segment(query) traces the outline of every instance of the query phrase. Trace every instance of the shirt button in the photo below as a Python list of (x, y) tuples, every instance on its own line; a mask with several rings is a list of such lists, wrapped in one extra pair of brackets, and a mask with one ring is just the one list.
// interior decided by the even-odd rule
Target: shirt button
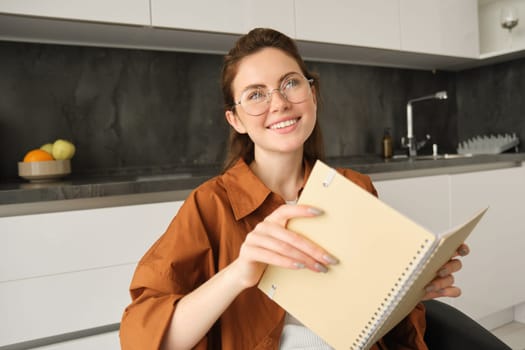
[(263, 346), (267, 348), (271, 347), (273, 343), (273, 340), (270, 338), (265, 338), (262, 343)]

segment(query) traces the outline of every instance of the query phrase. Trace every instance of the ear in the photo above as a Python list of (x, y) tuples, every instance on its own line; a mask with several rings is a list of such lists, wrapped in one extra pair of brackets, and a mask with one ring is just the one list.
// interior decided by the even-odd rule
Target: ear
[(247, 131), (239, 117), (238, 117), (233, 111), (229, 110), (225, 112), (225, 117), (228, 122), (237, 132), (241, 134), (245, 134)]

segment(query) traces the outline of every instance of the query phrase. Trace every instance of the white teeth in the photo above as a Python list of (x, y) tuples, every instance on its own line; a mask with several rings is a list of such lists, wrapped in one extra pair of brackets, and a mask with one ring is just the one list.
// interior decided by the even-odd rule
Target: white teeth
[(279, 129), (287, 127), (297, 123), (298, 119), (292, 119), (290, 120), (289, 120), (277, 123), (270, 126), (270, 129)]

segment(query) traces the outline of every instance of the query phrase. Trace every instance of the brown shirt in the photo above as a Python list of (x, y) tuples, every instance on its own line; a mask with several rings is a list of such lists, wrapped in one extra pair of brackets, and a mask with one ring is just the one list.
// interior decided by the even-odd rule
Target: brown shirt
[[(279, 206), (285, 203), (280, 196), (270, 191), (251, 170), (244, 161), (240, 160), (230, 169), (223, 174), (207, 181), (190, 194), (162, 237), (152, 246), (138, 264), (130, 288), (132, 303), (125, 309), (120, 328), (121, 346), (123, 350), (148, 350), (159, 349), (164, 334), (169, 324), (178, 300), (206, 281), (237, 258), (246, 234)], [(233, 350), (256, 349), (278, 349), (280, 336), (283, 326), (285, 311), (254, 286), (242, 292), (226, 310), (204, 339), (199, 342), (195, 349), (229, 349)], [(372, 349), (427, 349), (423, 339), (425, 325), (424, 310), (421, 304)], [(371, 193), (378, 195), (368, 176), (346, 169), (337, 169), (345, 176)], [(306, 163), (305, 180), (312, 167)]]

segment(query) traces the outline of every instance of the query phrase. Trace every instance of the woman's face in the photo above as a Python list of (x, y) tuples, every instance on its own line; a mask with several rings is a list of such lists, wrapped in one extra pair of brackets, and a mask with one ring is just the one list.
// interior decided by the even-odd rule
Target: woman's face
[[(310, 135), (315, 125), (317, 104), (315, 98), (315, 92), (309, 86), (310, 92), (305, 100), (299, 103), (291, 103), (276, 90), (271, 95), (270, 102), (261, 102), (269, 108), (262, 114), (255, 116), (248, 114), (242, 105), (237, 105), (234, 112), (226, 111), (226, 119), (238, 133), (247, 133), (254, 143), (256, 158), (262, 152), (268, 155), (272, 153), (283, 153), (302, 152), (304, 143)], [(280, 88), (283, 83), (288, 85), (287, 78), (294, 74), (302, 76), (300, 68), (296, 61), (279, 49), (271, 48), (265, 48), (258, 52), (246, 57), (240, 61), (237, 72), (232, 84), (233, 95), (236, 102), (240, 100), (243, 93), (255, 87), (261, 87), (269, 91)]]

